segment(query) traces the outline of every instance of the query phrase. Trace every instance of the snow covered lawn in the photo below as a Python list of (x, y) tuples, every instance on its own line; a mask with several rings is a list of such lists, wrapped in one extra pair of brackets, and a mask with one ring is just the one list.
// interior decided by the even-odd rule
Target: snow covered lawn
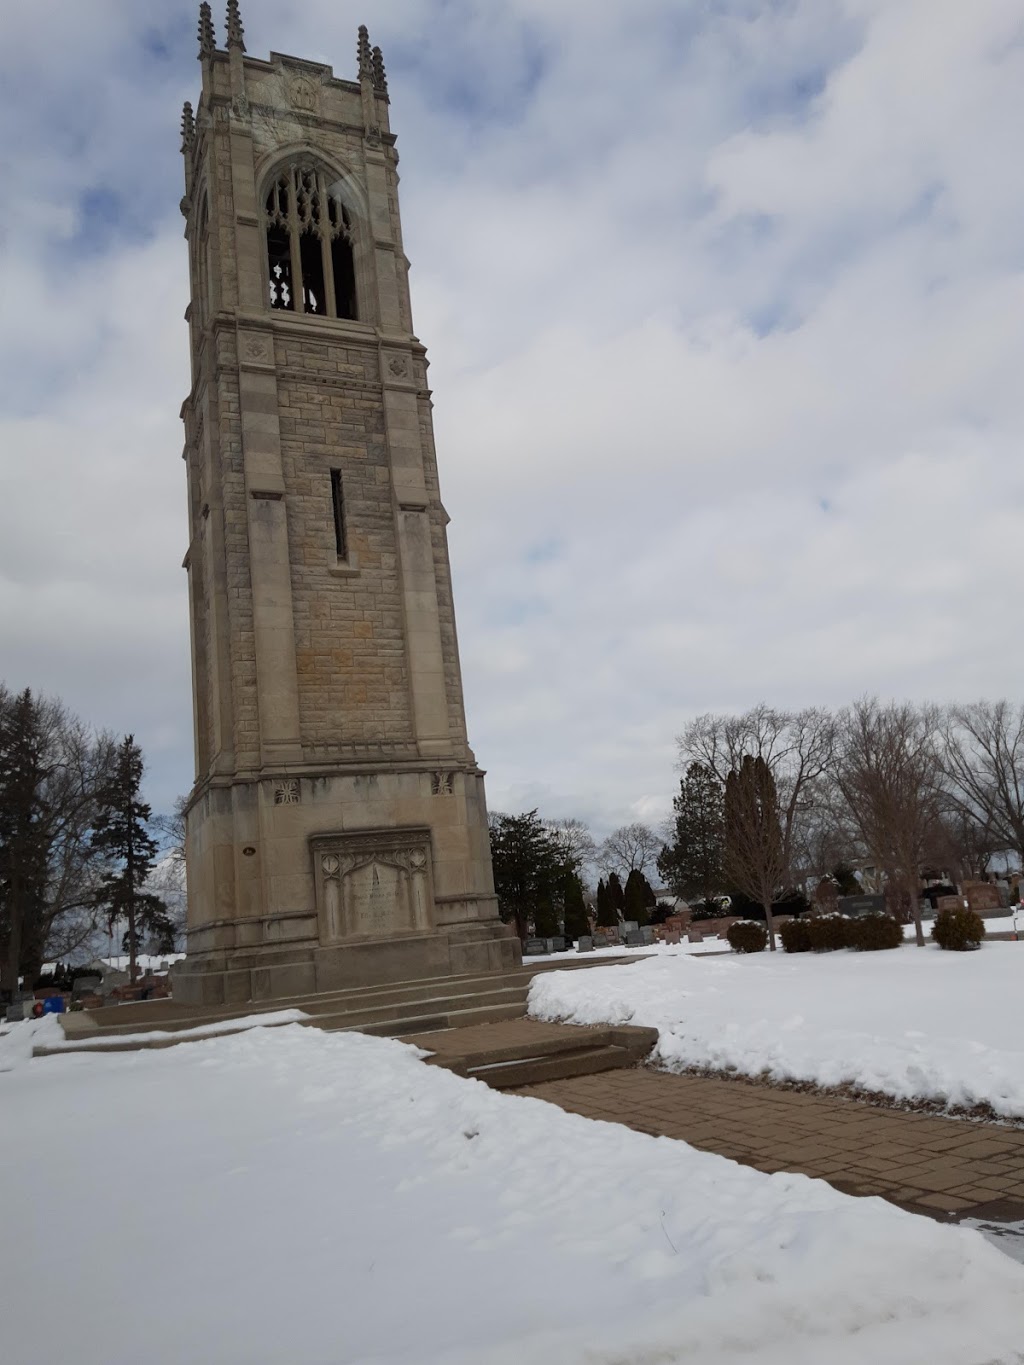
[(1024, 1313), (1024, 1271), (973, 1233), (911, 1216), (877, 1200), (853, 1200), (801, 1175), (764, 1175), (674, 1141), (571, 1115), (536, 1100), (503, 1095), (420, 1062), (415, 1050), (394, 1041), (285, 1026), (137, 1054), (77, 1054), (29, 1061), (0, 1076), (0, 1292), (3, 1359), (73, 1359), (80, 1365), (177, 1365), (190, 1360), (209, 1365), (370, 1365), (585, 1365), (696, 1364), (828, 1365), (970, 1365), (1017, 1360)]
[(668, 1069), (708, 1067), (832, 1085), (850, 1082), (900, 1098), (940, 1100), (956, 1106), (987, 1102), (1000, 1115), (1024, 1118), (1024, 945), (992, 942), (971, 953), (946, 953), (933, 945), (870, 953), (774, 954), (696, 958), (669, 950), (634, 964), (580, 972), (555, 971), (536, 976), (530, 986), (530, 1013), (539, 1018), (579, 1023), (626, 1022), (657, 1027), (661, 1035), (654, 1059)]

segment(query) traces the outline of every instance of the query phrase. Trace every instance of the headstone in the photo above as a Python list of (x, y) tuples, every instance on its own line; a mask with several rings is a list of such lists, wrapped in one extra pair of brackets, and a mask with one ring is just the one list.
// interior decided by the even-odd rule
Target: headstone
[(593, 951), (595, 944), (592, 936), (580, 936), (577, 940), (577, 952), (581, 953)]
[(76, 976), (72, 986), (72, 999), (78, 999), (84, 995), (91, 995), (97, 993), (102, 983), (102, 977), (98, 974)]
[(838, 897), (838, 910), (842, 915), (858, 918), (871, 913), (886, 913), (886, 899), (884, 895), (864, 894), (853, 896)]
[(663, 932), (661, 941), (668, 944), (678, 945), (681, 940), (681, 934), (679, 929), (675, 928)]
[(553, 936), (547, 940), (549, 952), (563, 952), (566, 948), (566, 942), (564, 936)]
[(602, 948), (608, 946), (608, 939), (607, 932), (602, 929), (595, 929), (592, 936), (592, 940), (594, 948)]
[(625, 944), (630, 947), (643, 946), (645, 941), (642, 933), (638, 929), (626, 932), (625, 937)]
[(687, 928), (687, 941), (691, 943), (703, 943), (703, 932), (697, 927), (692, 925)]
[(939, 913), (945, 910), (955, 910), (963, 908), (963, 898), (958, 895), (940, 896), (936, 898), (936, 909)]
[(618, 946), (620, 942), (619, 930), (616, 928), (610, 928), (606, 930), (606, 942), (607, 946)]
[(20, 1002), (6, 1006), (6, 1022), (10, 1023), (23, 1021), (26, 1017), (24, 1004)]
[(964, 881), (963, 886), (963, 892), (970, 910), (982, 914), (1002, 908), (1002, 901), (997, 887), (989, 883), (977, 881)]
[(646, 926), (641, 929), (642, 940), (645, 945), (652, 945), (656, 940), (655, 930), (650, 926)]
[(635, 921), (624, 921), (622, 927), (623, 934), (627, 935), (638, 931), (640, 925)]
[(547, 940), (539, 938), (527, 938), (524, 943), (523, 950), (523, 956), (540, 955), (546, 955), (548, 951)]

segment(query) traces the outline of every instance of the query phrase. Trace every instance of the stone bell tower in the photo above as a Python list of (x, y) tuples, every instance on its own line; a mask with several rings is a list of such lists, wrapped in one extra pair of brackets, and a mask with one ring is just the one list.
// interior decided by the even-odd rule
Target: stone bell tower
[(446, 535), (447, 516), (440, 500), (425, 349), (414, 334), (398, 206), (397, 162), (383, 59), (360, 28), (357, 80), (338, 79), (326, 65), (272, 53), (266, 62), (246, 55), (238, 0), (228, 0), (226, 49), (218, 49), (209, 4), (200, 7), (202, 90), (197, 109), (185, 104), (182, 127), (186, 190), (182, 205), (189, 248), (192, 388), (183, 406), (190, 534), (188, 550), (196, 777), (187, 813), (188, 955), (175, 974), (176, 998), (209, 1002), (274, 998), (355, 985), (509, 967), (519, 960), (519, 942), (498, 918), (491, 869), (482, 773), (467, 742)]

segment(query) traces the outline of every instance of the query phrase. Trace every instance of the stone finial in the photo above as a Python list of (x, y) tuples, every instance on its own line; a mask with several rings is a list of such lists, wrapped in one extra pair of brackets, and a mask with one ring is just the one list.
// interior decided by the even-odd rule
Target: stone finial
[(239, 0), (227, 0), (227, 14), (226, 18), (227, 34), (227, 48), (237, 47), (243, 52), (245, 51), (244, 32), (239, 7)]
[(181, 122), (181, 131), (182, 141), (181, 150), (185, 155), (191, 150), (195, 139), (195, 127), (192, 104), (186, 100), (183, 107)]
[(216, 43), (210, 4), (206, 0), (200, 5), (198, 30), (199, 48), (199, 60), (205, 60), (211, 57), (215, 51)]
[(360, 25), (358, 32), (358, 74), (360, 80), (367, 79), (372, 82), (374, 78), (373, 59), (366, 25)]
[(382, 94), (386, 95), (388, 91), (386, 73), (381, 49), (378, 45), (372, 48), (372, 77), (375, 90)]

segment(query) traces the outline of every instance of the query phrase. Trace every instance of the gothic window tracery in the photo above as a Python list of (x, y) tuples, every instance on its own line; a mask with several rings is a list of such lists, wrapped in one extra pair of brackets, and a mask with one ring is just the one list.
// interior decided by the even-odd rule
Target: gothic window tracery
[(351, 212), (329, 186), (325, 170), (311, 163), (294, 163), (280, 172), (272, 183), (265, 201), (268, 265), (268, 287), (270, 308), (345, 319), (357, 318)]

